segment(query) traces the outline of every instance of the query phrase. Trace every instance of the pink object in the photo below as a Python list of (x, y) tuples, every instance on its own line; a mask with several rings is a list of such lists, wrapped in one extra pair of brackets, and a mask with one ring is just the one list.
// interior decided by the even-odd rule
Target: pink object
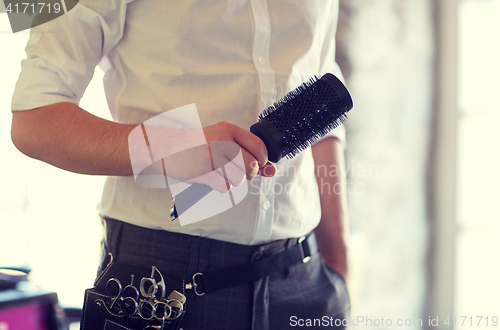
[(35, 303), (30, 303), (23, 305), (10, 307), (5, 309), (0, 310), (0, 330), (48, 330), (48, 315), (47, 304)]

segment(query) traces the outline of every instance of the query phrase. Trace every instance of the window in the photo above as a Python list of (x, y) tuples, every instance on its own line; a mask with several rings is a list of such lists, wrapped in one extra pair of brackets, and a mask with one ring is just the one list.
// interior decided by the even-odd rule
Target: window
[[(500, 200), (500, 130), (498, 126), (500, 122), (500, 42), (500, 0), (463, 0), (459, 7), (459, 21), (458, 109), (459, 113), (458, 128), (458, 181), (456, 259), (456, 298), (455, 315), (472, 316), (472, 326), (479, 328), (487, 328), (486, 318), (481, 321), (476, 316), (490, 317), (490, 325), (492, 316), (500, 317), (498, 313), (500, 309), (500, 285), (498, 279), (500, 268), (498, 253), (500, 249), (500, 212), (498, 207)], [(463, 317), (457, 325), (457, 329), (472, 327), (468, 318), (462, 326)]]

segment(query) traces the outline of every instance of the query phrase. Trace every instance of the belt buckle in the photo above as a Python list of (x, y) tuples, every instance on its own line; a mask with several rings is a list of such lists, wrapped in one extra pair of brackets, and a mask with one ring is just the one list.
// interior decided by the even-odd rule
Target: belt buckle
[(299, 238), (297, 243), (300, 245), (300, 249), (302, 256), (302, 261), (303, 263), (307, 263), (311, 258), (311, 255), (309, 245), (306, 239), (307, 237), (305, 236), (303, 236)]

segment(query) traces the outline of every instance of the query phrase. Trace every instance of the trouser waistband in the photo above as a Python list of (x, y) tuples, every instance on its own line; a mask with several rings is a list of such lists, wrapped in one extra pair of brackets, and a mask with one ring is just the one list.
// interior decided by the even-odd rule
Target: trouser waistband
[[(314, 235), (312, 234), (297, 247), (298, 238), (294, 238), (275, 241), (264, 245), (252, 246), (236, 244), (202, 237), (145, 228), (133, 225), (112, 219), (105, 219), (107, 231), (106, 240), (106, 250), (114, 255), (118, 262), (140, 266), (149, 267), (156, 264), (162, 272), (177, 277), (182, 278), (190, 282), (195, 274), (207, 274), (206, 278), (210, 279), (210, 274), (215, 274), (218, 279), (226, 273), (224, 270), (232, 270), (232, 277), (239, 277), (238, 268), (251, 263), (255, 264), (264, 259), (281, 254), (282, 257), (273, 257), (280, 259), (279, 263), (283, 263), (284, 268), (275, 271), (284, 270), (292, 265), (288, 251), (294, 251), (294, 260), (300, 257), (297, 262), (318, 251)], [(222, 278), (221, 282), (227, 282)], [(214, 286), (219, 288), (220, 284)]]

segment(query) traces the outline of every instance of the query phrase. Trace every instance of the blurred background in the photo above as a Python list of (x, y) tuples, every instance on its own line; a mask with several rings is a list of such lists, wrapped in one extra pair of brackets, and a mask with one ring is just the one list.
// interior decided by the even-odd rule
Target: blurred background
[[(347, 122), (348, 144), (346, 151), (348, 175), (348, 197), (351, 226), (349, 283), (352, 303), (351, 329), (436, 328), (434, 320), (439, 317), (439, 328), (451, 329), (500, 327), (500, 266), (498, 254), (500, 250), (500, 155), (499, 151), (500, 87), (500, 0), (340, 0), (341, 9), (337, 39), (338, 59), (355, 104)], [(0, 14), (0, 140), (2, 180), (0, 194), (0, 266), (31, 267), (30, 279), (46, 290), (56, 292), (63, 306), (82, 306), (84, 289), (92, 286), (100, 254), (102, 228), (97, 212), (104, 178), (72, 174), (26, 157), (17, 151), (10, 141), (10, 102), (29, 32), (12, 33), (6, 13)], [(110, 119), (102, 87), (102, 72), (98, 68), (80, 106), (99, 116)]]

